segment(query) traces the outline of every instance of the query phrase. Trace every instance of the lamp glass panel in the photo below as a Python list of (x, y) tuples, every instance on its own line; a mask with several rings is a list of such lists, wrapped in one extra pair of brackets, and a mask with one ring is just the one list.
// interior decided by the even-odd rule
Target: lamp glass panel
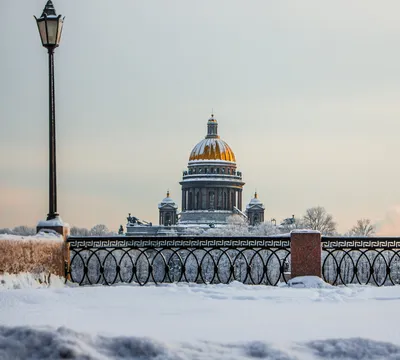
[(38, 23), (38, 25), (39, 33), (41, 38), (42, 44), (45, 45), (47, 44), (47, 39), (46, 28), (45, 21), (44, 20), (36, 22)]
[(63, 19), (59, 18), (58, 21), (59, 25), (58, 26), (57, 41), (57, 45), (61, 44), (60, 43), (62, 30), (63, 24)]
[(56, 45), (57, 33), (58, 19), (56, 18), (47, 18), (47, 20), (48, 40), (47, 45)]

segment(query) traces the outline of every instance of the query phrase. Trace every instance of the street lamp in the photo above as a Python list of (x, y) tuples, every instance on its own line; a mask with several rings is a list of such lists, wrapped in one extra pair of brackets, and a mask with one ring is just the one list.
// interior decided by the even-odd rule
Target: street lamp
[(51, 0), (48, 0), (40, 18), (35, 17), (43, 46), (48, 49), (49, 69), (49, 212), (47, 216), (47, 220), (51, 220), (58, 217), (57, 208), (57, 195), (56, 172), (56, 143), (55, 120), (55, 100), (54, 77), (54, 61), (53, 56), (55, 48), (58, 47), (60, 42), (64, 18), (59, 15), (57, 17), (55, 9)]

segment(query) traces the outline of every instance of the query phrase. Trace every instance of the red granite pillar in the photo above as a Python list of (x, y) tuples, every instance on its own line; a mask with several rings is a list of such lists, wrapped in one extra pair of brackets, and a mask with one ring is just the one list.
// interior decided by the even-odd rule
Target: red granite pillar
[[(63, 238), (65, 243), (64, 250), (63, 258), (58, 259), (58, 262), (64, 266), (64, 271), (56, 275), (62, 275), (65, 270), (69, 268), (70, 257), (69, 244), (66, 240), (70, 234), (70, 226), (62, 221), (60, 217), (56, 219), (43, 221), (39, 221), (36, 228), (38, 234), (40, 231), (45, 232), (56, 233), (60, 234)], [(67, 278), (69, 280), (69, 274)]]
[(316, 276), (321, 277), (321, 259), (322, 255), (321, 234), (317, 231), (295, 230), (291, 232), (291, 278), (299, 276)]

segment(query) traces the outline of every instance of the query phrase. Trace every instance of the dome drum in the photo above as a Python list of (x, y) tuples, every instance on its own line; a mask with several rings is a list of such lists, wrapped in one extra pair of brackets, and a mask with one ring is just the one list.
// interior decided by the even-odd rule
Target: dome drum
[(200, 167), (190, 168), (189, 166), (188, 170), (183, 171), (183, 179), (198, 178), (212, 177), (215, 178), (223, 178), (224, 180), (228, 178), (237, 179), (242, 179), (242, 174), (240, 171), (236, 171), (237, 168), (225, 167), (203, 166), (205, 167)]
[(205, 184), (197, 184), (197, 186), (183, 187), (182, 190), (182, 209), (181, 218), (186, 211), (210, 211), (211, 213), (210, 217), (212, 218), (212, 212), (217, 211), (228, 211), (233, 212), (235, 207), (241, 210), (242, 204), (242, 190), (241, 186), (229, 186), (225, 185), (215, 186), (205, 186)]

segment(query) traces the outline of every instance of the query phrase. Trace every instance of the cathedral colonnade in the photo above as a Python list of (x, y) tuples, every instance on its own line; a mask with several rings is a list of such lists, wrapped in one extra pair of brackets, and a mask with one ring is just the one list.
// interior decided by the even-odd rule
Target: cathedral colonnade
[(242, 189), (214, 186), (216, 187), (190, 187), (182, 190), (182, 205), (181, 207), (182, 211), (205, 210), (227, 210), (232, 211), (234, 207), (235, 207), (242, 211)]

